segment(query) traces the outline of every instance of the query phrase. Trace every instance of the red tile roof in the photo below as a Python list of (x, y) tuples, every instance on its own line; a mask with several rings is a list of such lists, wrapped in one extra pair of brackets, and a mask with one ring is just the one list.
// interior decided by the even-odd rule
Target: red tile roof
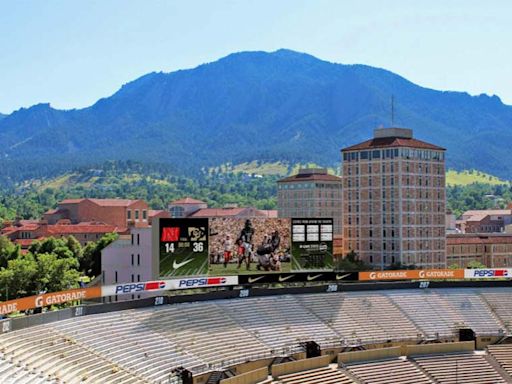
[(378, 148), (399, 147), (407, 147), (421, 149), (442, 150), (446, 149), (429, 143), (412, 138), (392, 137), (386, 137), (384, 138), (377, 138), (371, 139), (361, 143), (342, 149), (342, 152), (355, 150), (374, 149)]
[(77, 199), (67, 199), (63, 200), (58, 204), (76, 204), (81, 202), (85, 200), (84, 198), (81, 198)]
[(506, 234), (471, 234), (473, 235), (465, 234), (447, 234), (447, 246), (454, 245), (462, 245), (485, 244), (504, 244), (502, 243), (512, 244), (512, 235)]
[(272, 211), (259, 210), (255, 208), (249, 207), (244, 208), (210, 208), (200, 209), (192, 214), (190, 217), (233, 217), (242, 214), (247, 214), (248, 216), (261, 217), (274, 217)]
[(301, 173), (294, 175), (278, 180), (278, 183), (285, 182), (293, 182), (316, 181), (326, 181), (337, 182), (342, 183), (342, 178), (333, 175), (327, 174), (299, 174)]
[(82, 202), (88, 200), (100, 206), (105, 206), (109, 207), (116, 206), (122, 206), (126, 207), (131, 205), (141, 200), (121, 199), (105, 199), (85, 198), (79, 199), (66, 199), (59, 202), (59, 205), (70, 204), (77, 204)]
[(206, 204), (206, 203), (200, 200), (195, 199), (188, 197), (185, 198), (176, 200), (171, 202), (171, 204)]
[(96, 233), (100, 233), (123, 232), (117, 227), (112, 225), (102, 224), (97, 224), (82, 223), (74, 225), (48, 225), (48, 232), (50, 235), (54, 234), (58, 235), (67, 234)]
[(160, 215), (169, 216), (170, 218), (170, 213), (168, 211), (164, 210), (148, 210), (148, 216), (149, 218), (154, 217)]

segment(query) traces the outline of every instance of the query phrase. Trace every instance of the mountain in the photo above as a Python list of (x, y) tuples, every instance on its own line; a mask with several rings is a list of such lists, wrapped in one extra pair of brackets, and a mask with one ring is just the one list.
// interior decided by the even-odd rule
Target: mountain
[(16, 111), (0, 120), (0, 177), (7, 179), (37, 176), (106, 160), (130, 160), (170, 164), (176, 171), (189, 174), (201, 168), (230, 162), (234, 164), (253, 161), (313, 162), (330, 166), (340, 164), (340, 148), (370, 138), (375, 127), (389, 126), (391, 94), (395, 101), (395, 126), (413, 128), (416, 137), (448, 148), (448, 166), (457, 169), (477, 169), (511, 180), (512, 153), (509, 149), (512, 138), (512, 106), (504, 105), (497, 96), (473, 96), (460, 92), (443, 92), (421, 87), (389, 71), (363, 65), (346, 65), (327, 62), (306, 54), (287, 50), (273, 52), (245, 52), (232, 54), (215, 62), (170, 73), (149, 73), (125, 85), (113, 95), (100, 100), (90, 107), (76, 110), (56, 110), (47, 103)]

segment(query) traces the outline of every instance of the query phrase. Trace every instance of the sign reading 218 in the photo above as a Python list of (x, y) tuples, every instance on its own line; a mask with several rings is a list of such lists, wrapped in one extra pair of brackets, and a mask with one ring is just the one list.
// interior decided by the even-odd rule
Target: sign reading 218
[(203, 275), (208, 273), (208, 219), (160, 219), (159, 238), (160, 262), (160, 276), (184, 276)]

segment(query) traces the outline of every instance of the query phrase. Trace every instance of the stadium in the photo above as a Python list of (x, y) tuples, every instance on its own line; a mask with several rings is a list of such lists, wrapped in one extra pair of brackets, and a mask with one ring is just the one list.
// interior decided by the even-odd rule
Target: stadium
[(0, 383), (203, 383), (207, 384), (264, 383), (503, 383), (512, 382), (512, 346), (509, 342), (512, 320), (512, 289), (508, 280), (480, 281), (471, 279), (463, 281), (425, 281), (329, 282), (252, 285), (242, 284), (209, 288), (198, 291), (170, 291), (144, 299), (105, 304), (92, 302), (51, 312), (3, 320), (0, 339)]

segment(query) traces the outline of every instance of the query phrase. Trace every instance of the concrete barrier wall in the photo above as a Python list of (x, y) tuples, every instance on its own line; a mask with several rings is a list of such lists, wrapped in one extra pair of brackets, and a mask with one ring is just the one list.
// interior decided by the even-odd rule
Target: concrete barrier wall
[(331, 358), (329, 355), (322, 356), (313, 358), (294, 361), (289, 362), (275, 365), (272, 366), (271, 371), (273, 377), (278, 377), (282, 375), (293, 373), (316, 368), (327, 366), (330, 362)]
[(219, 384), (255, 384), (262, 381), (266, 380), (268, 376), (268, 367), (264, 367), (259, 369), (251, 371), (235, 376), (231, 378), (221, 380)]
[(367, 350), (359, 351), (345, 352), (338, 354), (338, 363), (352, 363), (362, 361), (366, 361), (383, 359), (388, 358), (398, 357), (402, 355), (402, 347), (392, 347), (390, 348), (382, 348)]
[(443, 343), (430, 344), (414, 345), (409, 345), (405, 346), (405, 351), (404, 355), (408, 356), (415, 355), (439, 354), (446, 353), (461, 352), (465, 352), (474, 351), (475, 345), (474, 341), (467, 341), (465, 342)]

